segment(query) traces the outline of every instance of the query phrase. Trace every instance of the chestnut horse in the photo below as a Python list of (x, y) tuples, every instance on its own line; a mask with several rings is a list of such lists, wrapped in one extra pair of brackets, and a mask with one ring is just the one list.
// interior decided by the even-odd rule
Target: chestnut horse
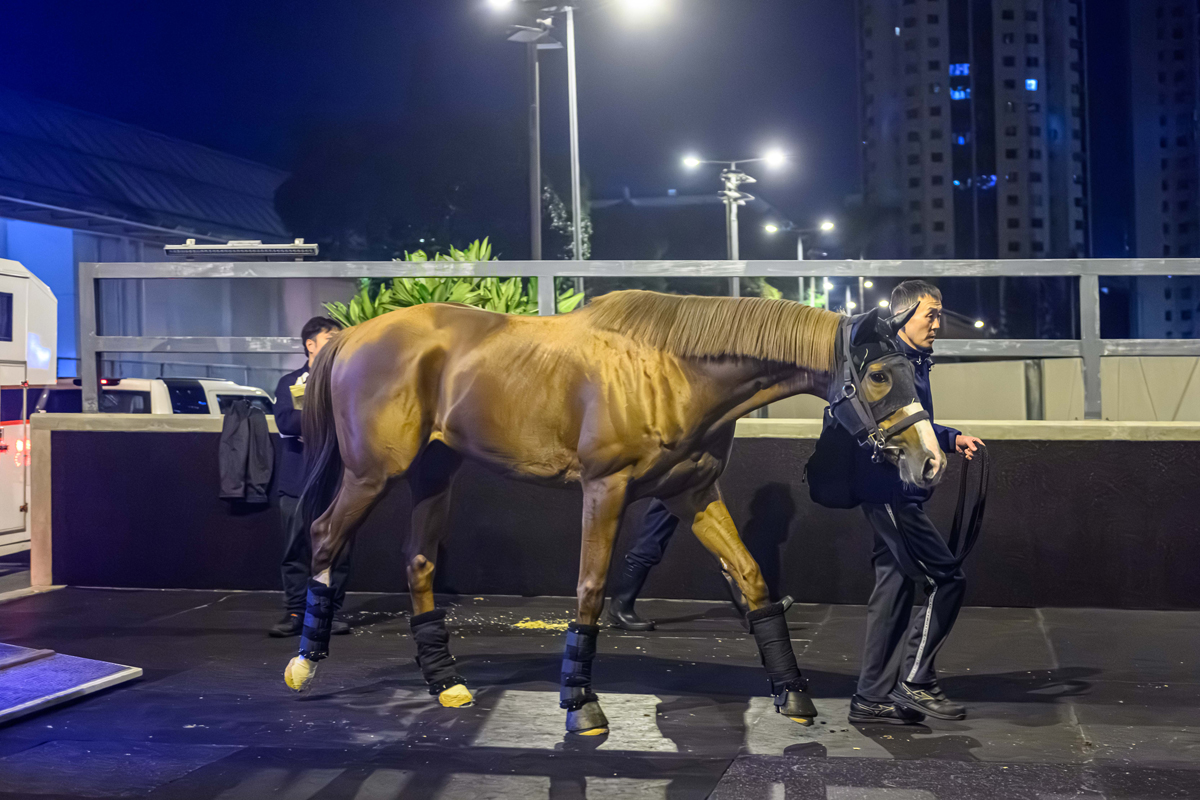
[[(767, 404), (801, 392), (827, 398), (845, 360), (839, 354), (846, 335), (859, 345), (894, 334), (873, 312), (851, 321), (838, 314), (783, 300), (676, 296), (634, 291), (604, 295), (573, 314), (545, 317), (512, 316), (449, 304), (429, 304), (398, 310), (338, 333), (318, 354), (307, 387), (302, 419), (309, 466), (302, 507), (311, 525), (313, 576), (300, 652), (284, 673), (289, 688), (304, 690), (326, 654), (332, 613), (329, 566), (393, 477), (406, 477), (412, 490), (412, 527), (405, 554), (419, 664), (432, 694), (450, 708), (473, 700), (450, 655), (443, 610), (435, 609), (432, 577), (451, 502), (452, 479), (463, 458), (474, 459), (504, 474), (545, 484), (582, 483), (583, 517), (576, 621), (568, 627), (560, 696), (570, 733), (602, 734), (608, 727), (590, 681), (610, 555), (625, 505), (639, 497), (660, 497), (734, 578), (750, 610), (747, 617), (769, 676), (777, 710), (806, 725), (816, 713), (795, 660), (783, 613), (792, 600), (770, 603), (764, 577), (741, 541), (716, 483), (730, 456), (736, 419)], [(927, 420), (920, 420), (889, 439), (885, 454), (912, 482), (929, 487), (939, 481), (945, 461)], [(911, 402), (912, 367), (900, 357), (873, 363), (862, 390), (874, 402), (896, 387)], [(423, 459), (431, 446), (449, 450)]]

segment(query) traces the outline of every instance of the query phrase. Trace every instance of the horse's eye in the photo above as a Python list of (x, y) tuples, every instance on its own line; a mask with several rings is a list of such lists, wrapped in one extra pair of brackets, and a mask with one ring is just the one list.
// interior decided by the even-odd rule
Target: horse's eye
[(875, 372), (871, 374), (871, 380), (876, 383), (882, 384), (888, 382), (888, 377), (885, 373), (881, 372)]

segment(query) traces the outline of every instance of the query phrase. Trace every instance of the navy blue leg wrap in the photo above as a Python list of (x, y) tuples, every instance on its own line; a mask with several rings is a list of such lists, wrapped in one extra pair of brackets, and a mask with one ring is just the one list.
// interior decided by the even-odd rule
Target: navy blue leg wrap
[(596, 645), (599, 626), (569, 623), (561, 670), (560, 707), (569, 711), (576, 711), (587, 703), (598, 700), (591, 687), (592, 679), (592, 666), (596, 651)]
[(761, 659), (771, 681), (772, 693), (777, 699), (785, 696), (787, 690), (798, 691), (806, 688), (795, 657), (787, 627), (785, 612), (792, 602), (791, 597), (749, 612), (747, 618), (760, 652)]
[(312, 661), (318, 661), (328, 656), (328, 647), (334, 611), (334, 589), (310, 578), (308, 586), (307, 606), (300, 643), (300, 656)]
[(446, 609), (436, 609), (433, 611), (411, 617), (410, 626), (418, 652), (416, 660), (429, 687), (430, 694), (436, 696), (451, 686), (465, 683), (464, 679), (457, 673), (454, 659), (449, 650), (449, 637), (445, 624)]

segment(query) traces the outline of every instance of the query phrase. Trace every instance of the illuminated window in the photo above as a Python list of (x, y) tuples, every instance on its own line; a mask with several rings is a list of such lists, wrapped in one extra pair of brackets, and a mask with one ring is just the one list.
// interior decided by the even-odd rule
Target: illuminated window
[(970, 76), (970, 63), (954, 63), (949, 65), (949, 74), (952, 76)]
[(1030, 78), (1025, 80), (1025, 87), (1027, 91), (1036, 91), (1038, 87), (1038, 83), (1037, 79)]
[(960, 100), (969, 99), (971, 96), (971, 89), (969, 88), (956, 89), (952, 88), (950, 91), (951, 100)]

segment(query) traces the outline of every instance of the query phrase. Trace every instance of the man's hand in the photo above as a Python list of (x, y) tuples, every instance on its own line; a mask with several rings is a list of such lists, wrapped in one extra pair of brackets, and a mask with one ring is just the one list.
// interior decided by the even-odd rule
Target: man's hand
[(958, 435), (956, 439), (956, 451), (965, 457), (968, 461), (972, 459), (979, 448), (985, 446), (982, 440), (975, 437), (964, 435)]

